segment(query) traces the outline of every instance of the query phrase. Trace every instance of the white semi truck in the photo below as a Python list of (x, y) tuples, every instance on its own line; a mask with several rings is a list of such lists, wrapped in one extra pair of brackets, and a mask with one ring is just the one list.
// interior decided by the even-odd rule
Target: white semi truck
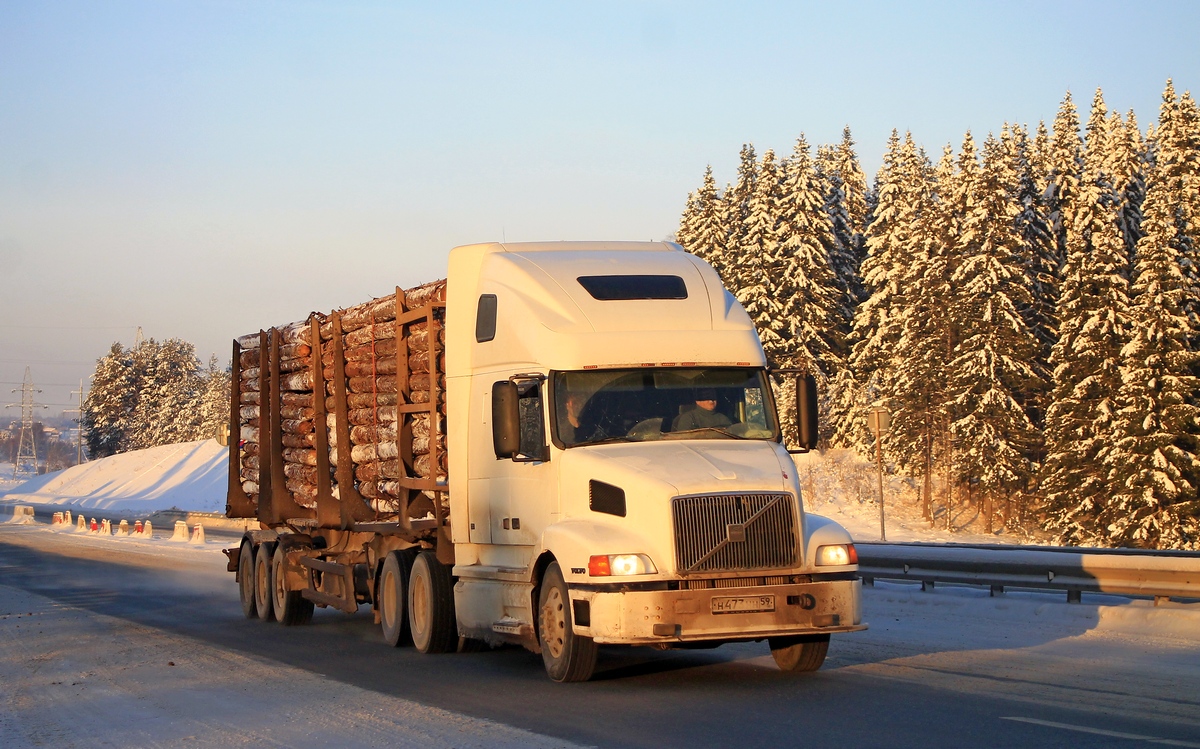
[[(371, 370), (398, 373), (392, 429), (374, 428), (389, 444), (347, 451), (358, 396), (347, 392), (344, 310), (241, 339), (233, 345), (235, 366), (257, 342), (259, 390), (246, 397), (236, 371), (231, 417), (234, 434), (247, 434), (246, 416), (256, 416), (254, 459), (248, 463), (246, 441), (231, 440), (229, 515), (259, 518), (262, 530), (248, 532), (239, 547), (227, 550), (247, 615), (293, 624), (309, 620), (314, 604), (352, 612), (369, 603), (390, 645), (412, 642), (424, 653), (516, 642), (539, 654), (556, 682), (590, 679), (600, 644), (690, 648), (764, 639), (783, 670), (810, 671), (822, 665), (831, 634), (863, 629), (855, 548), (844, 528), (804, 510), (796, 468), (783, 442), (766, 359), (752, 322), (709, 265), (669, 243), (603, 243), (476, 244), (451, 250), (444, 299), (407, 307), (399, 289), (391, 315), (396, 341), (417, 341), (428, 350), (372, 345)], [(288, 404), (304, 406), (303, 386), (312, 388), (312, 438), (316, 494), (293, 491), (283, 458)], [(798, 377), (798, 422), (805, 449), (815, 447), (815, 387)], [(282, 349), (306, 336), (313, 350), (311, 377), (288, 376)], [(363, 482), (363, 460), (399, 455), (391, 484)], [(424, 362), (427, 396), (410, 390), (414, 362)], [(403, 331), (422, 324), (423, 338)]]

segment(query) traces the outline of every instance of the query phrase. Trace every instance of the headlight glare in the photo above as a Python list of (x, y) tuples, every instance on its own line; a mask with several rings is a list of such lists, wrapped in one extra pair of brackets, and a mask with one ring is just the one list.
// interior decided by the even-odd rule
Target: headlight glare
[(844, 566), (858, 564), (857, 554), (853, 544), (839, 544), (837, 545), (827, 545), (818, 547), (816, 554), (816, 565), (821, 566)]
[(648, 574), (655, 574), (657, 570), (653, 563), (647, 555), (641, 554), (618, 554), (614, 555), (598, 555), (590, 557), (588, 567), (590, 576), (596, 577), (603, 576), (622, 576)]

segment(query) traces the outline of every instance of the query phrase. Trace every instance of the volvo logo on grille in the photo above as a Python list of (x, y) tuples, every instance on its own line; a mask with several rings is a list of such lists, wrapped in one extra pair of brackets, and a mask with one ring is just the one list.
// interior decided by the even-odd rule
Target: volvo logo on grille
[(745, 524), (741, 523), (732, 523), (727, 525), (727, 538), (729, 542), (744, 542), (746, 539)]

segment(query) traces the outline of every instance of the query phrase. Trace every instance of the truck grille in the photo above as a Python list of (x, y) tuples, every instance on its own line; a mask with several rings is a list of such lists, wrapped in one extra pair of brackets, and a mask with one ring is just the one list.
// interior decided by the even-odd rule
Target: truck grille
[(795, 566), (797, 556), (797, 540), (792, 495), (786, 494), (740, 494), (675, 497), (672, 502), (677, 568), (681, 573), (759, 569), (775, 569)]

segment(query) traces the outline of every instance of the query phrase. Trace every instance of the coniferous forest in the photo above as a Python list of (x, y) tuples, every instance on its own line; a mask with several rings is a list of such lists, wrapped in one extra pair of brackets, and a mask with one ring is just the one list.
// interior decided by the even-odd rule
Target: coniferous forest
[(132, 450), (216, 437), (219, 431), (229, 421), (230, 371), (218, 365), (216, 357), (211, 357), (207, 367), (202, 366), (191, 343), (175, 338), (159, 342), (151, 338), (126, 349), (119, 342), (113, 343), (108, 354), (98, 360), (91, 386), (83, 406), (81, 425), (89, 456), (94, 459)]
[(868, 412), (886, 406), (893, 420), (881, 443), (889, 469), (915, 479), (927, 519), (951, 502), (973, 502), (982, 512), (987, 529), (1040, 529), (1064, 544), (1200, 550), (1200, 107), (1168, 81), (1156, 122), (1143, 131), (1133, 113), (1110, 112), (1097, 90), (1085, 123), (1068, 92), (1050, 126), (1003, 125), (979, 142), (971, 133), (933, 159), (910, 135), (892, 131), (879, 173), (869, 185), (847, 127), (840, 143), (812, 148), (802, 135), (785, 158), (743, 145), (735, 181), (719, 190), (710, 166), (688, 199), (676, 237), (682, 246), (711, 263), (756, 323), (773, 366), (805, 368), (816, 376), (823, 392), (822, 444), (874, 453)]

